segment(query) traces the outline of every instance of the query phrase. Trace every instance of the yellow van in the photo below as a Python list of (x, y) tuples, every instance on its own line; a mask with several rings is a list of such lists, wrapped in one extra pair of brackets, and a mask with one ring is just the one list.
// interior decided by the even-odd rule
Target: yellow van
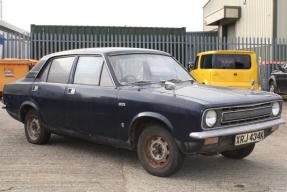
[(220, 86), (236, 87), (243, 88), (259, 90), (259, 71), (256, 58), (256, 53), (252, 51), (226, 50), (221, 50), (219, 51), (210, 51), (197, 54), (196, 60), (194, 64), (189, 65), (190, 72), (197, 82), (204, 84)]

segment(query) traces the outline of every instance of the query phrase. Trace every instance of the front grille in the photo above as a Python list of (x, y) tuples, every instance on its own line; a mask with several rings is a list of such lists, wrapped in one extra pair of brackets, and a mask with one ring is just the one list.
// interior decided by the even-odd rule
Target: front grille
[(222, 126), (229, 125), (238, 124), (255, 121), (267, 119), (271, 117), (272, 117), (272, 104), (270, 103), (263, 103), (265, 104), (261, 104), (250, 106), (234, 107), (226, 108), (222, 109), (221, 120), (221, 124)]

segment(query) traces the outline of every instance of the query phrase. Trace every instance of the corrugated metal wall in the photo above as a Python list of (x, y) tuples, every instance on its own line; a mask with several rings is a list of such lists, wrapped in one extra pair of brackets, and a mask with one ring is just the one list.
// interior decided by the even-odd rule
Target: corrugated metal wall
[[(203, 9), (204, 14), (204, 18), (222, 8), (225, 6), (241, 6), (241, 18), (235, 23), (234, 30), (235, 30), (234, 37), (248, 37), (255, 38), (260, 37), (265, 38), (265, 37), (269, 38), (273, 38), (273, 0), (211, 0)], [(218, 26), (204, 26), (204, 31), (208, 31), (212, 30)], [(284, 10), (287, 8), (285, 6)], [(287, 1), (283, 0), (281, 1)]]
[(287, 16), (287, 1), (285, 0), (277, 0), (278, 4), (277, 11), (277, 37), (280, 38), (286, 38), (287, 36), (287, 20), (286, 22)]
[(236, 30), (235, 36), (240, 37), (251, 37), (258, 38), (256, 37), (263, 38), (268, 37), (272, 38), (273, 36), (273, 0), (246, 0), (246, 4), (242, 3), (245, 1), (240, 1), (241, 3), (241, 18), (236, 22), (235, 27), (235, 32)]

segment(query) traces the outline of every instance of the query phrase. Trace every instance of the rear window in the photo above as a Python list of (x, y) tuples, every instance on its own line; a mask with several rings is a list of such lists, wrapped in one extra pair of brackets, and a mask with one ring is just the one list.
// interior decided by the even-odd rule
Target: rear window
[(250, 69), (251, 67), (251, 59), (250, 55), (246, 55), (230, 54), (215, 54), (213, 55), (206, 55), (202, 56), (201, 68), (204, 69)]
[(70, 73), (73, 63), (75, 57), (65, 57), (63, 58), (57, 58), (52, 61), (48, 77), (47, 81), (53, 83), (67, 83), (69, 78)]

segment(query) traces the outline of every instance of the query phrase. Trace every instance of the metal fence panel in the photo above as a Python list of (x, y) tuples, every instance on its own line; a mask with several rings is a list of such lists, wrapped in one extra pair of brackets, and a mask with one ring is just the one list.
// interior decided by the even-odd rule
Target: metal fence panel
[(190, 62), (194, 62), (197, 54), (204, 51), (232, 49), (235, 50), (252, 50), (256, 52), (258, 62), (260, 69), (261, 82), (262, 88), (266, 90), (268, 87), (268, 80), (272, 72), (280, 64), (287, 63), (287, 39), (255, 38), (238, 37), (234, 38), (220, 38), (214, 33), (194, 33), (188, 32), (184, 34), (152, 34), (130, 33), (108, 34), (110, 33), (95, 33), (69, 34), (65, 33), (61, 34), (57, 33), (46, 33), (40, 32), (38, 33), (32, 33), (30, 37), (7, 33), (4, 36), (3, 57), (8, 58), (26, 58), (39, 59), (44, 55), (59, 51), (72, 49), (94, 47), (127, 47), (148, 48), (160, 50), (170, 53), (185, 66)]

